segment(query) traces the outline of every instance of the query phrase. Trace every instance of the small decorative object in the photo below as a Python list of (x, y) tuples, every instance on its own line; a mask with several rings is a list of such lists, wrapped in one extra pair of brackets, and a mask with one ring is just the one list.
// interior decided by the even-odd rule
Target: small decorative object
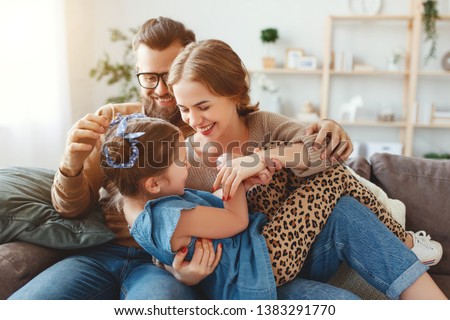
[(437, 33), (436, 20), (440, 19), (437, 5), (439, 3), (435, 0), (427, 0), (423, 2), (423, 6), (422, 21), (424, 26), (425, 36), (425, 42), (430, 41), (431, 45), (428, 53), (426, 57), (425, 62), (432, 58), (436, 58), (436, 50), (438, 34)]
[(285, 68), (294, 69), (298, 68), (297, 67), (299, 58), (303, 57), (304, 54), (303, 49), (302, 49), (291, 48), (286, 50), (286, 55)]
[(401, 49), (397, 49), (392, 52), (388, 59), (388, 71), (398, 71), (402, 68), (400, 68), (400, 63), (404, 55), (403, 50)]
[(254, 73), (253, 77), (257, 85), (252, 92), (252, 99), (258, 100), (260, 103), (260, 109), (263, 110), (277, 113), (281, 113), (281, 99), (279, 93), (279, 89), (272, 80), (268, 78), (265, 74), (261, 73)]
[(450, 52), (448, 52), (443, 56), (442, 63), (442, 68), (446, 71), (450, 71)]
[(390, 122), (395, 120), (395, 116), (393, 111), (391, 109), (388, 108), (383, 110), (382, 111), (379, 115), (378, 118), (379, 121), (387, 122)]
[(299, 57), (297, 61), (297, 69), (304, 70), (313, 70), (317, 69), (317, 61), (316, 57), (310, 56), (307, 56), (303, 57)]
[(360, 14), (375, 15), (379, 13), (382, 5), (382, 1), (380, 0), (348, 0), (348, 4), (351, 12), (354, 14)]
[(96, 68), (92, 68), (90, 71), (90, 77), (100, 81), (105, 77), (108, 85), (112, 85), (116, 84), (120, 85), (120, 94), (107, 99), (105, 103), (120, 103), (139, 100), (139, 90), (132, 80), (134, 79), (135, 71), (135, 66), (131, 47), (132, 39), (137, 32), (137, 29), (129, 28), (129, 36), (117, 29), (110, 29), (111, 36), (110, 40), (115, 43), (118, 42), (123, 42), (125, 49), (123, 56), (123, 61), (114, 63), (110, 61), (109, 55), (105, 53), (105, 58), (98, 60)]
[(261, 31), (261, 35), (260, 37), (267, 50), (266, 54), (263, 58), (263, 64), (264, 68), (274, 68), (276, 64), (275, 62), (275, 58), (272, 53), (271, 50), (275, 43), (278, 39), (279, 38), (278, 31), (276, 28), (268, 28)]
[(375, 67), (371, 65), (363, 64), (354, 64), (353, 69), (354, 72), (371, 72), (375, 71)]
[(430, 121), (432, 124), (437, 123), (445, 123), (449, 124), (450, 122), (450, 109), (442, 109), (444, 108), (438, 109), (434, 103), (433, 102), (431, 109), (431, 117), (430, 115), (431, 120)]
[(344, 121), (355, 122), (356, 118), (357, 109), (363, 107), (363, 101), (361, 96), (354, 96), (349, 102), (345, 103), (341, 106), (339, 118)]
[(301, 110), (297, 115), (297, 119), (302, 122), (314, 122), (319, 120), (319, 116), (314, 105), (310, 102), (306, 102), (302, 109)]
[(366, 158), (369, 159), (373, 154), (378, 153), (386, 153), (400, 155), (402, 154), (403, 146), (401, 143), (395, 142), (367, 142), (367, 151)]

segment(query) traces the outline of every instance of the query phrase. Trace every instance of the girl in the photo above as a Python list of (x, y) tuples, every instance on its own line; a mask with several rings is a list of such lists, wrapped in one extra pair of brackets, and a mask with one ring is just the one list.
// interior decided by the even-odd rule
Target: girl
[[(101, 165), (108, 179), (117, 187), (124, 197), (124, 213), (130, 228), (130, 233), (143, 248), (162, 262), (170, 265), (177, 250), (188, 251), (188, 257), (192, 255), (195, 242), (202, 238), (213, 238), (211, 246), (224, 245), (224, 250), (221, 261), (213, 273), (198, 284), (210, 299), (276, 299), (276, 286), (265, 239), (260, 230), (265, 222), (265, 216), (260, 213), (248, 214), (245, 187), (241, 182), (230, 200), (224, 202), (211, 193), (184, 188), (188, 173), (189, 164), (183, 144), (183, 138), (178, 128), (162, 120), (149, 118), (141, 114), (134, 114), (117, 119), (112, 123), (103, 146), (102, 161)], [(258, 157), (254, 157), (252, 166), (246, 166), (240, 172), (243, 180), (262, 171), (267, 165)], [(425, 274), (426, 267), (418, 263), (416, 268), (418, 272), (411, 278), (413, 288)], [(426, 292), (430, 295), (440, 290), (431, 286), (434, 290)], [(391, 250), (395, 251), (399, 249), (394, 246)], [(209, 261), (211, 267), (215, 261)]]
[[(123, 207), (126, 219), (130, 227), (130, 233), (139, 244), (153, 256), (166, 265), (171, 265), (176, 252), (180, 250), (184, 252), (188, 251), (188, 260), (192, 256), (195, 242), (203, 238), (213, 238), (211, 246), (222, 245), (226, 247), (219, 264), (212, 274), (199, 283), (200, 287), (209, 299), (276, 299), (276, 288), (264, 239), (259, 231), (265, 220), (264, 214), (256, 213), (249, 216), (244, 186), (240, 186), (232, 200), (223, 203), (221, 199), (208, 192), (185, 189), (185, 183), (188, 173), (188, 163), (182, 135), (178, 128), (163, 120), (147, 117), (141, 114), (134, 114), (120, 118), (112, 123), (111, 129), (107, 132), (102, 155), (102, 167), (107, 177), (118, 189), (124, 197)], [(247, 170), (249, 175), (253, 175), (265, 168), (261, 163)], [(210, 261), (209, 266), (213, 266), (215, 261)]]

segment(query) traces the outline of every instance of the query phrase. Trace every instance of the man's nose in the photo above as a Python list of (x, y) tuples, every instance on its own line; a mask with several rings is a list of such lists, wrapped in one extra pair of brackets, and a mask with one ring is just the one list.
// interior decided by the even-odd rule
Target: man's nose
[(154, 90), (155, 93), (160, 96), (163, 96), (169, 93), (168, 88), (162, 79), (161, 78), (157, 86)]

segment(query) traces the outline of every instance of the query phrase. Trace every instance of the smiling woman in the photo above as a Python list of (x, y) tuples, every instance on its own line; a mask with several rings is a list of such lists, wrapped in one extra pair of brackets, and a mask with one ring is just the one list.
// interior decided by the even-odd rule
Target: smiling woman
[(68, 98), (68, 89), (65, 47), (63, 2), (55, 0), (42, 0), (38, 2), (30, 0), (8, 0), (0, 2), (0, 39), (2, 39), (2, 52), (0, 62), (0, 86), (3, 93), (0, 105), (0, 138), (2, 142), (2, 156), (0, 160), (0, 166), (34, 166), (56, 168), (64, 143), (65, 135), (70, 119), (65, 119), (69, 113)]

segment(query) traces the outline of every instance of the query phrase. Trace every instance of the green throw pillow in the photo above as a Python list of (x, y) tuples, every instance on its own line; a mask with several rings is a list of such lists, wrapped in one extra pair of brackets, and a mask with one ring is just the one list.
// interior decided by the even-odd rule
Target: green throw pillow
[(93, 211), (82, 219), (69, 219), (63, 218), (57, 213), (52, 205), (50, 192), (55, 172), (47, 169), (19, 167), (0, 168), (0, 243), (10, 242), (14, 240), (19, 240), (45, 246), (50, 248), (67, 249), (82, 248), (97, 245), (112, 240), (115, 236), (113, 232), (107, 228), (104, 222), (102, 212), (98, 209)]

